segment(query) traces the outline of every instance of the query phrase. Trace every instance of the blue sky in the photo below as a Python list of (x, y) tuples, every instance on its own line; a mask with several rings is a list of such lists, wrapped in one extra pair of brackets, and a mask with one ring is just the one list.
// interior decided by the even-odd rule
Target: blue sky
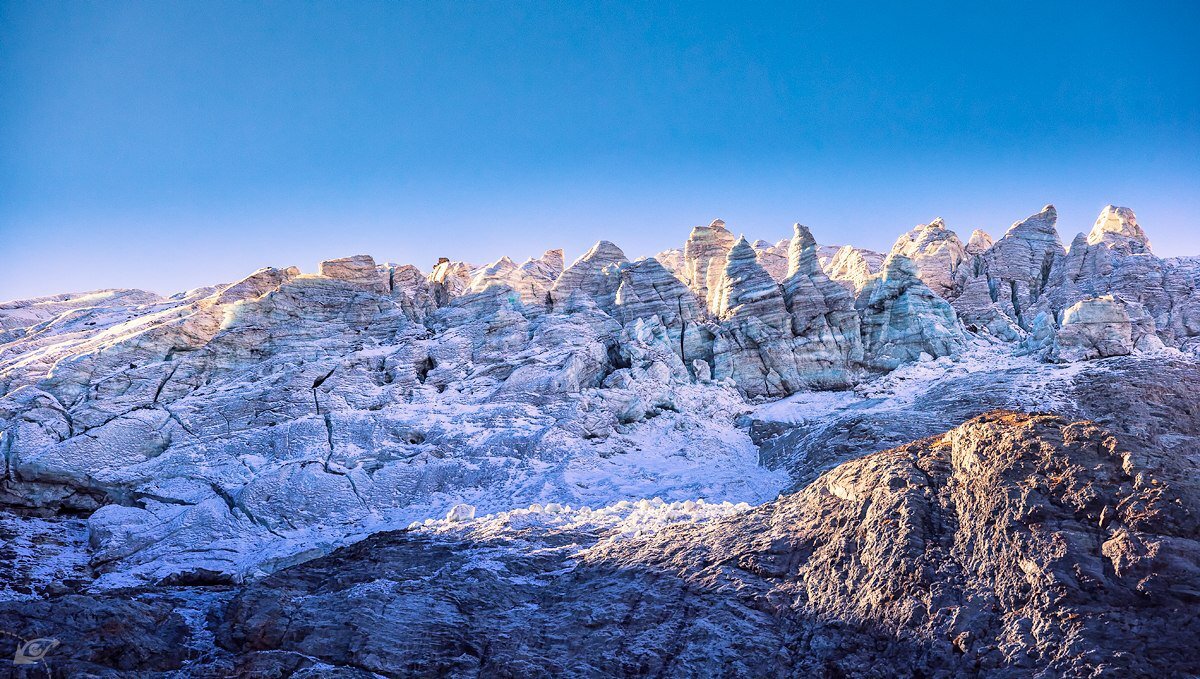
[(481, 263), (507, 254), (518, 260), (560, 246), (571, 260), (598, 238), (612, 239), (634, 257), (681, 244), (691, 226), (719, 217), (751, 238), (786, 238), (794, 221), (809, 224), (819, 240), (887, 249), (900, 232), (939, 215), (963, 235), (982, 227), (995, 235), (1049, 201), (1058, 205), (1063, 239), (1088, 228), (1107, 202), (1134, 207), (1160, 255), (1200, 254), (1200, 4), (1196, 3), (945, 3), (636, 3), (350, 3), (0, 2), (0, 299), (106, 287), (141, 287), (165, 293), (237, 278), (263, 265), (295, 265), (312, 272), (320, 259), (362, 252), (427, 268), (439, 255)]

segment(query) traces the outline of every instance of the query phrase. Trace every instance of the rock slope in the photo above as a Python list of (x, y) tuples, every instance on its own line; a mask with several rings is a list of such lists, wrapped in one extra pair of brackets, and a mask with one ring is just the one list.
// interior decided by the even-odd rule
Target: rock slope
[[(121, 655), (97, 646), (94, 619), (68, 613), (69, 654), (58, 661), (62, 671), (129, 665), (212, 675), (258, 673), (334, 676), (787, 676), (801, 674), (827, 676), (1184, 676), (1200, 672), (1200, 659), (1191, 642), (1200, 631), (1200, 529), (1196, 486), (1173, 481), (1195, 465), (1195, 452), (1139, 451), (1092, 422), (995, 410), (939, 435), (843, 463), (803, 489), (758, 507), (709, 510), (695, 503), (644, 503), (612, 517), (556, 507), (539, 507), (462, 522), (446, 521), (380, 535), (212, 598), (209, 629), (217, 646), (196, 661), (160, 649), (187, 647), (190, 631), (178, 613), (167, 613), (178, 592), (151, 592), (132, 600), (100, 595), (87, 610), (138, 617), (123, 631)], [(68, 594), (59, 601), (60, 611), (79, 611), (83, 598)], [(37, 618), (32, 631), (65, 628)]]

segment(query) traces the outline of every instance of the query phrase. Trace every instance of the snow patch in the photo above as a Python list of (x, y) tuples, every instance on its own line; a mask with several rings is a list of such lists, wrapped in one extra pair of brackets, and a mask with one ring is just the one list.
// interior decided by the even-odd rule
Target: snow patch
[(681, 523), (700, 524), (725, 518), (752, 509), (749, 503), (710, 502), (700, 499), (669, 502), (659, 497), (634, 501), (625, 500), (597, 509), (552, 503), (544, 506), (536, 503), (530, 506), (491, 514), (468, 521), (448, 517), (442, 520), (428, 519), (410, 524), (409, 530), (438, 535), (477, 539), (529, 531), (575, 531), (596, 536), (595, 544), (638, 538), (655, 533), (668, 526)]

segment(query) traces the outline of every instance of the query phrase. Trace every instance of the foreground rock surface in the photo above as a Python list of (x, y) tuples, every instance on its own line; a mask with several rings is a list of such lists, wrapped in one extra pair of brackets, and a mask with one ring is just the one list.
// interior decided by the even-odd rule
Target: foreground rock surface
[[(499, 545), (489, 540), (442, 543), (417, 534), (392, 534), (260, 582), (234, 599), (221, 641), (237, 651), (324, 649), (333, 664), (367, 661), (371, 671), (440, 671), (688, 674), (694, 672), (758, 677), (794, 672), (875, 675), (948, 673), (990, 676), (1188, 673), (1200, 672), (1200, 656), (1189, 643), (1200, 631), (1200, 536), (1192, 490), (1164, 483), (1149, 464), (1166, 465), (1168, 474), (1193, 459), (1155, 459), (1131, 450), (1094, 423), (997, 411), (935, 437), (845, 463), (802, 491), (738, 516), (700, 527), (678, 527), (585, 551), (568, 574), (553, 553), (507, 561), (499, 570), (471, 563), (470, 555)], [(437, 580), (416, 582), (413, 562), (449, 565)], [(386, 620), (399, 626), (367, 638), (329, 634), (338, 628), (377, 629)], [(388, 607), (425, 611), (419, 618), (386, 618)], [(469, 620), (452, 605), (465, 592), (473, 604)], [(512, 585), (532, 576), (537, 584)]]
[[(759, 677), (802, 674), (824, 676), (1183, 676), (1200, 672), (1193, 641), (1200, 632), (1200, 496), (1185, 478), (1196, 463), (1195, 451), (1142, 450), (1091, 422), (995, 410), (940, 435), (843, 463), (795, 494), (715, 520), (668, 525), (646, 534), (599, 541), (568, 523), (531, 527), (524, 515), (386, 533), (233, 591), (206, 594), (214, 611), (200, 631), (188, 628), (179, 613), (169, 614), (170, 591), (138, 597), (136, 605), (102, 597), (90, 606), (88, 618), (67, 617), (54, 628), (61, 634), (88, 634), (98, 618), (135, 615), (155, 625), (129, 621), (120, 653), (82, 642), (58, 661), (59, 671), (143, 666), (196, 675), (257, 671), (282, 676), (299, 669), (349, 676), (482, 676), (713, 675)], [(200, 632), (213, 634), (217, 646), (202, 656), (161, 652), (170, 644), (186, 648)], [(0, 608), (0, 617), (33, 614), (40, 602)], [(58, 602), (66, 611), (79, 604), (70, 594)]]

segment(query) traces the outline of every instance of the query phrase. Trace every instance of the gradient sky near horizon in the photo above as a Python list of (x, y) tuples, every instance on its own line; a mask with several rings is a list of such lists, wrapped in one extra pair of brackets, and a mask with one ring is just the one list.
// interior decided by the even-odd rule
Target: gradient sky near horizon
[(0, 300), (107, 287), (138, 287), (165, 293), (234, 280), (266, 264), (313, 271), (320, 259), (359, 253), (427, 268), (441, 255), (482, 264), (506, 254), (518, 260), (563, 246), (570, 261), (600, 237), (615, 241), (632, 257), (681, 245), (691, 226), (720, 217), (751, 238), (784, 239), (795, 220), (810, 225), (819, 240), (887, 250), (900, 232), (940, 215), (964, 237), (977, 227), (999, 236), (1011, 223), (1053, 202), (1064, 241), (1087, 229), (1107, 202), (1133, 207), (1160, 255), (1200, 254), (1200, 3), (766, 3), (282, 2), (0, 2)]

